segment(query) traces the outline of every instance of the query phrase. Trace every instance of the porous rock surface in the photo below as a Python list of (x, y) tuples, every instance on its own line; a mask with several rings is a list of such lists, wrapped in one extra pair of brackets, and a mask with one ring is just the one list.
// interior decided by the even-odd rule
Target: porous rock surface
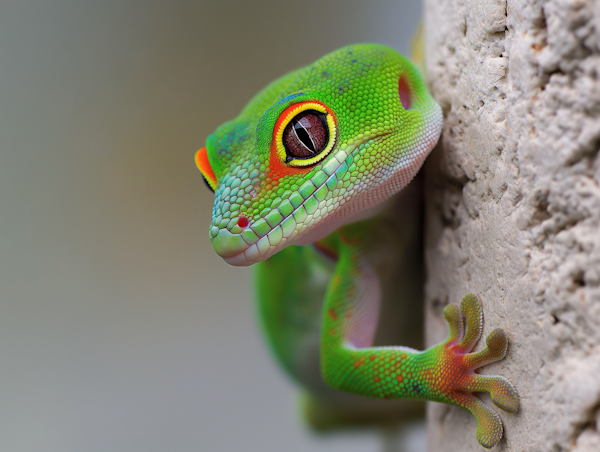
[[(496, 327), (504, 327), (511, 342), (505, 360), (483, 367), (481, 373), (508, 377), (521, 396), (520, 412), (508, 415), (492, 405), (488, 396), (481, 397), (502, 416), (505, 436), (493, 450), (523, 452), (600, 452), (600, 154), (600, 0), (425, 0), (427, 73), (431, 90), (445, 112), (443, 136), (426, 165), (426, 322), (428, 346), (443, 340), (448, 332), (441, 310), (471, 292), (480, 296), (484, 311), (484, 337)], [(475, 420), (466, 410), (429, 402), (428, 407), (428, 451), (484, 451), (475, 439)], [(483, 348), (483, 339), (475, 350)]]

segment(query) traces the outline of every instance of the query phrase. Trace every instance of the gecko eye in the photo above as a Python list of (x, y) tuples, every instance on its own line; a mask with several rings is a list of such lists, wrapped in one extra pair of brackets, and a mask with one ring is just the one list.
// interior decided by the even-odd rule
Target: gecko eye
[(295, 116), (289, 123), (284, 130), (282, 140), (289, 159), (304, 159), (314, 157), (324, 150), (329, 140), (329, 133), (326, 120), (327, 115), (313, 110), (307, 110)]
[(195, 155), (195, 160), (196, 164), (202, 175), (204, 181), (207, 186), (215, 193), (217, 186), (217, 180), (208, 158), (207, 149), (206, 147), (197, 151)]
[(205, 185), (214, 193), (215, 193), (215, 190), (213, 189), (204, 175), (202, 175), (202, 179)]
[(274, 132), (277, 153), (286, 166), (305, 167), (313, 165), (324, 159), (334, 146), (336, 137), (336, 122), (333, 113), (329, 108), (317, 101), (311, 101), (295, 104), (287, 108), (280, 116), (276, 124)]

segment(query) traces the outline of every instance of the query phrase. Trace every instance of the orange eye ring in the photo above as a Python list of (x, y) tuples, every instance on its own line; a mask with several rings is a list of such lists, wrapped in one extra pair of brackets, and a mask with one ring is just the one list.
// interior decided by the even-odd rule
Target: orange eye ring
[[(323, 104), (317, 101), (308, 101), (292, 105), (283, 111), (276, 123), (274, 130), (273, 137), (276, 152), (282, 162), (289, 166), (298, 167), (306, 167), (314, 165), (326, 157), (334, 147), (337, 135), (337, 129), (335, 116), (330, 108)], [(289, 156), (283, 143), (283, 135), (284, 131), (290, 122), (299, 114), (308, 110), (313, 110), (326, 115), (325, 119), (328, 129), (328, 141), (324, 149), (312, 158), (294, 158)]]
[(210, 164), (207, 153), (207, 148), (205, 147), (198, 150), (195, 155), (195, 161), (198, 168), (202, 174), (209, 187), (214, 192), (217, 188), (217, 180), (214, 172)]

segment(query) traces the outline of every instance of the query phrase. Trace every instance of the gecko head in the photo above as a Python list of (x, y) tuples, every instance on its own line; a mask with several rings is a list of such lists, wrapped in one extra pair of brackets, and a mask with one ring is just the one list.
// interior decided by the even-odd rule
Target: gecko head
[(196, 152), (196, 162), (208, 186), (216, 193), (209, 235), (215, 251), (231, 265), (246, 266), (266, 259), (290, 244), (307, 244), (322, 238), (340, 226), (355, 219), (399, 191), (415, 176), (426, 157), (437, 142), (441, 129), (442, 116), (440, 107), (429, 94), (417, 69), (396, 51), (381, 45), (363, 44), (342, 48), (301, 69), (282, 77), (269, 85), (246, 106), (237, 118), (222, 125), (207, 140), (206, 147)]

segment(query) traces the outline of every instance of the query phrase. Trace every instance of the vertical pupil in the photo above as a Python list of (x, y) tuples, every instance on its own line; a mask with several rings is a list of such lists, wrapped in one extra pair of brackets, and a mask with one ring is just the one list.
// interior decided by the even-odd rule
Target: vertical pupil
[(294, 120), (294, 130), (299, 140), (313, 153), (315, 153), (315, 148), (309, 132), (311, 126), (310, 121), (304, 117), (299, 120)]
[(287, 162), (294, 158), (305, 159), (310, 159), (322, 152), (327, 146), (329, 139), (329, 132), (327, 124), (327, 114), (312, 110), (308, 110), (300, 113), (290, 120), (286, 126), (282, 134), (282, 143), (285, 148)]

